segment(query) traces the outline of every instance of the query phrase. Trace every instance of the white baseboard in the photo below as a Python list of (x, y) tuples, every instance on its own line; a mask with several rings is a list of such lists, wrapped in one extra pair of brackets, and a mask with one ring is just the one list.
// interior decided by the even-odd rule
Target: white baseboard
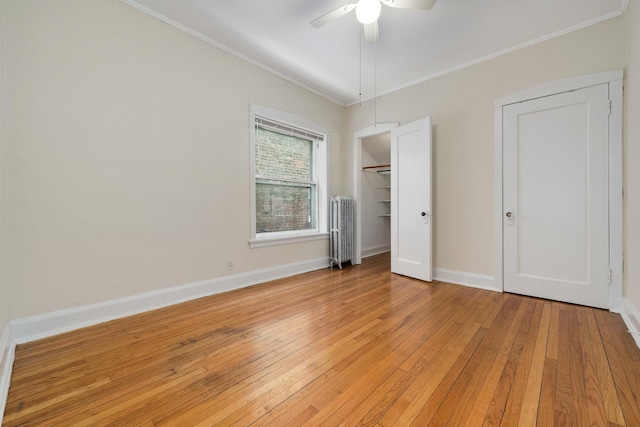
[(632, 304), (632, 303), (628, 298), (624, 298), (624, 309), (621, 315), (624, 321), (628, 328), (629, 333), (631, 334), (635, 341), (637, 346), (640, 348), (640, 310)]
[(379, 246), (370, 248), (362, 249), (361, 253), (361, 257), (364, 258), (391, 251), (390, 246), (391, 245), (381, 245), (383, 246)]
[(112, 320), (195, 299), (278, 279), (329, 267), (328, 258), (319, 258), (311, 260), (233, 275), (184, 285), (135, 295), (129, 297), (27, 317), (15, 319), (10, 322), (12, 339), (15, 343), (20, 344)]
[(0, 339), (0, 426), (2, 423), (7, 400), (11, 376), (15, 354), (15, 342), (12, 338), (9, 324), (6, 324)]
[(434, 280), (467, 286), (487, 290), (498, 292), (502, 292), (502, 289), (497, 286), (495, 278), (492, 276), (483, 275), (472, 273), (460, 272), (439, 268), (435, 268), (433, 271)]

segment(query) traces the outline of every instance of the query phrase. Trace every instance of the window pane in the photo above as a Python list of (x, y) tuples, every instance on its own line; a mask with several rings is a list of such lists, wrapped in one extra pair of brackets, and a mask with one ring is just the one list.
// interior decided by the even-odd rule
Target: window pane
[(313, 172), (312, 168), (313, 160), (313, 146), (311, 141), (293, 136), (286, 135), (259, 127), (256, 130), (256, 145), (255, 150), (256, 174), (284, 178), (288, 178), (308, 180), (313, 180)]
[(297, 230), (307, 230), (316, 228), (315, 208), (316, 198), (316, 186), (312, 184), (296, 184), (267, 180), (256, 180), (256, 233), (262, 233)]

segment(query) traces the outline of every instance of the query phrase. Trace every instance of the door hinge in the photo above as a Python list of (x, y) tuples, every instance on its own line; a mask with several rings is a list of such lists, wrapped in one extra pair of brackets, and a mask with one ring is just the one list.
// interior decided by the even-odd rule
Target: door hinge
[(609, 285), (613, 284), (612, 283), (613, 275), (613, 270), (610, 268), (608, 271), (607, 280)]
[(611, 115), (612, 113), (612, 101), (610, 98), (608, 101), (608, 115)]

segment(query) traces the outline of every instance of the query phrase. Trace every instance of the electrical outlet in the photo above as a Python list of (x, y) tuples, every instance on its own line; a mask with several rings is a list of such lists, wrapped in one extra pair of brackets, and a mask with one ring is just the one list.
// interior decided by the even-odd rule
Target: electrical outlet
[(227, 262), (227, 270), (233, 270), (235, 265), (235, 263), (233, 259), (227, 259), (226, 264)]

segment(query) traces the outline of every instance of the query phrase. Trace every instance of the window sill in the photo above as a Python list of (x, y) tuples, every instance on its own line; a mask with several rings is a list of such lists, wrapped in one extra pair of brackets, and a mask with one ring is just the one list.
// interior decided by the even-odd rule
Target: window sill
[(271, 237), (255, 238), (250, 240), (249, 244), (251, 248), (256, 248), (265, 247), (288, 244), (305, 242), (317, 240), (324, 240), (329, 238), (329, 233), (325, 232), (315, 233), (297, 235), (289, 236)]

